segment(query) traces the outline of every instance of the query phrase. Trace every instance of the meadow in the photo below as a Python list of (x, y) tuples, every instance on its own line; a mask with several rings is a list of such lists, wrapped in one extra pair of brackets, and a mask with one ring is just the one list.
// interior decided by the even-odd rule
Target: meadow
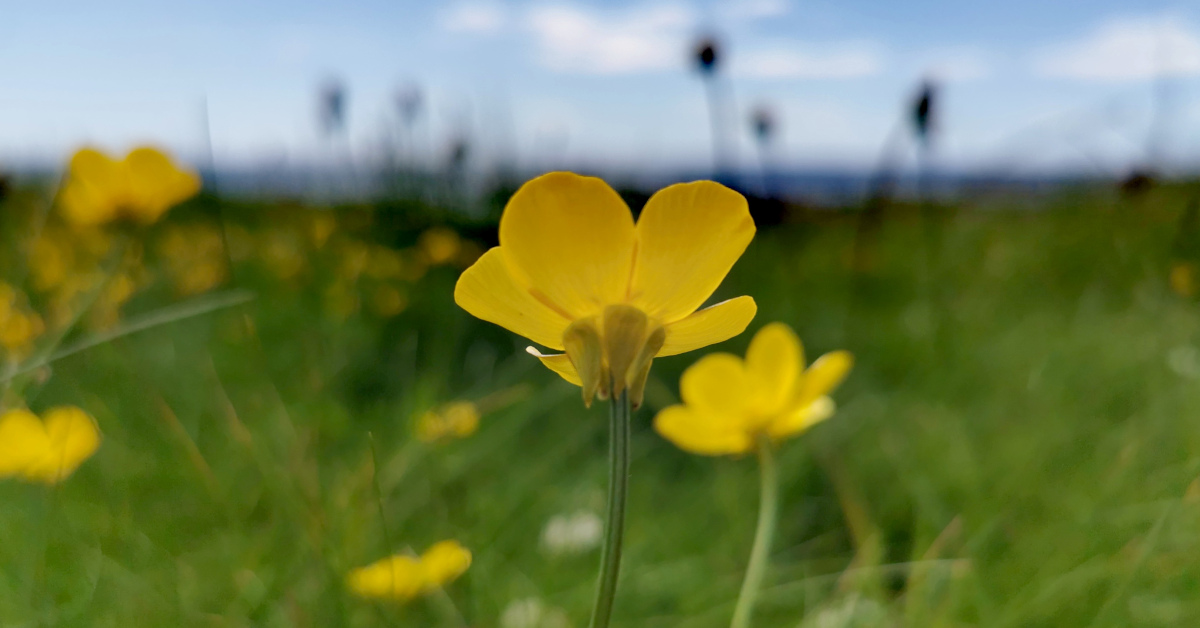
[[(445, 626), (558, 628), (587, 625), (599, 553), (588, 532), (604, 508), (608, 427), (604, 403), (585, 409), (578, 392), (523, 351), (528, 342), (455, 306), (452, 289), (461, 270), (495, 242), (498, 209), (478, 219), (419, 201), (333, 206), (196, 196), (150, 226), (118, 230), (91, 244), (55, 221), (51, 189), (26, 184), (0, 201), (0, 271), (46, 330), (26, 347), (9, 346), (3, 407), (77, 405), (94, 417), (104, 437), (99, 451), (57, 486), (0, 480), (0, 626)], [(1191, 186), (1173, 183), (1130, 197), (1097, 182), (1035, 195), (979, 195), (932, 208), (893, 203), (865, 229), (860, 211), (789, 208), (779, 225), (764, 225), (711, 301), (752, 294), (760, 309), (748, 332), (710, 349), (744, 353), (753, 331), (772, 321), (785, 321), (802, 336), (809, 356), (846, 348), (857, 358), (832, 418), (778, 447), (782, 492), (779, 526), (754, 626), (804, 628), (887, 626), (1182, 626), (1200, 622), (1200, 227), (1189, 213)], [(655, 360), (643, 406), (635, 415), (625, 560), (613, 624), (649, 628), (708, 628), (729, 622), (754, 534), (758, 473), (753, 457), (700, 457), (680, 451), (650, 428), (655, 411), (677, 402), (679, 375), (705, 351)], [(442, 590), (406, 603), (368, 601), (347, 591), (347, 573), (393, 553), (424, 548), (454, 538), (474, 553), (469, 570)], [(444, 418), (455, 401), (476, 403), (478, 427)], [(68, 291), (72, 276), (91, 278)]]

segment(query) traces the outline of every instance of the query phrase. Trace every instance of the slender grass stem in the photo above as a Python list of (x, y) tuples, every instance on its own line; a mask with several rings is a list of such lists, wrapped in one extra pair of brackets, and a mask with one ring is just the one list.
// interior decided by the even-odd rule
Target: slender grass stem
[(627, 390), (610, 402), (610, 470), (606, 522), (596, 600), (590, 624), (591, 628), (608, 628), (610, 621), (620, 568), (629, 472), (629, 452), (631, 406)]
[[(36, 370), (51, 363), (113, 340), (145, 330), (250, 302), (255, 298), (254, 293), (246, 290), (232, 290), (226, 292), (193, 299), (186, 302), (161, 308), (141, 316), (129, 318), (125, 323), (110, 331), (98, 333), (69, 344), (59, 347), (61, 341), (90, 307), (80, 308), (80, 312), (72, 322), (63, 329), (43, 355), (37, 357), (7, 373), (0, 373), (0, 386), (16, 377)], [(90, 300), (96, 300), (94, 294)]]
[(115, 275), (120, 266), (128, 246), (129, 239), (118, 235), (101, 265), (104, 270), (105, 278), (86, 293), (84, 297), (73, 310), (67, 323), (41, 339), (42, 348), (25, 364), (14, 362), (8, 365), (0, 376), (0, 383), (6, 392), (16, 377), (35, 370), (44, 366), (54, 359), (52, 355), (100, 297), (104, 290)]
[(758, 448), (761, 474), (760, 505), (756, 533), (746, 574), (734, 611), (731, 628), (748, 628), (758, 594), (768, 566), (770, 550), (776, 524), (778, 505), (778, 471), (769, 437), (765, 436), (760, 437)]
[[(368, 431), (367, 435), (370, 447), (372, 462), (372, 479), (376, 495), (376, 499), (382, 532), (386, 546), (385, 551), (389, 556), (395, 551), (390, 534), (388, 523), (385, 513), (383, 501), (383, 495), (379, 478), (379, 471), (380, 467), (379, 458), (373, 433)], [(393, 588), (395, 584), (393, 581)]]

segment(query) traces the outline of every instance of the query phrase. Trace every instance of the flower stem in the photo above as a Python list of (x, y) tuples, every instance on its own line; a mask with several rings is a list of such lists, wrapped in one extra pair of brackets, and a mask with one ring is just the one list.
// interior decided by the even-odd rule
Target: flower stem
[(760, 438), (758, 447), (761, 475), (760, 505), (756, 533), (746, 574), (735, 608), (731, 628), (748, 628), (756, 600), (764, 578), (769, 560), (769, 554), (777, 518), (778, 502), (778, 472), (770, 438), (764, 435)]
[(604, 541), (596, 600), (590, 624), (591, 628), (605, 628), (609, 626), (620, 567), (629, 471), (629, 451), (631, 406), (627, 390), (610, 402), (610, 460), (609, 487)]

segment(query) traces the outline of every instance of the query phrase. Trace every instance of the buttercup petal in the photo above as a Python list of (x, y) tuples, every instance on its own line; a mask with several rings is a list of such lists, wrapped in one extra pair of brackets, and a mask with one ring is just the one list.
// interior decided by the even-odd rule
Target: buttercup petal
[(421, 563), (414, 557), (398, 555), (383, 559), (365, 567), (352, 570), (347, 577), (347, 586), (352, 592), (361, 597), (375, 599), (393, 599), (404, 600), (412, 598), (419, 594), (424, 586), (425, 578)]
[(536, 357), (548, 368), (558, 374), (565, 380), (577, 386), (582, 386), (582, 381), (574, 366), (566, 354), (543, 354), (533, 347), (527, 347), (526, 352)]
[(636, 226), (638, 248), (630, 294), (631, 302), (664, 323), (670, 324), (690, 315), (709, 298), (744, 251), (755, 234), (755, 226), (749, 212), (747, 202), (741, 194), (712, 181), (698, 181), (690, 183), (672, 185), (655, 193), (645, 205)]
[(196, 194), (200, 188), (200, 181), (198, 176), (191, 172), (183, 170), (176, 166), (167, 155), (156, 149), (148, 147), (140, 147), (132, 151), (126, 156), (124, 163), (128, 171), (131, 200), (128, 210), (143, 222), (152, 222), (158, 219), (166, 210)]
[(113, 159), (101, 151), (90, 148), (85, 148), (78, 151), (72, 156), (68, 168), (71, 181), (85, 183), (99, 194), (110, 200), (118, 199), (128, 193), (128, 175), (121, 161)]
[(767, 325), (757, 332), (751, 342), (746, 354), (746, 368), (755, 390), (755, 406), (758, 413), (773, 414), (782, 411), (791, 399), (803, 367), (803, 348), (800, 340), (793, 330), (785, 324), (776, 322)]
[(24, 470), (23, 475), (32, 480), (54, 483), (62, 481), (71, 475), (79, 466), (96, 452), (100, 444), (100, 435), (93, 419), (85, 412), (77, 407), (66, 406), (51, 409), (43, 415), (44, 428), (47, 441), (47, 449), (39, 457)]
[(741, 296), (711, 306), (667, 326), (667, 337), (658, 357), (680, 354), (724, 341), (741, 333), (753, 319), (758, 309), (752, 297)]
[(654, 426), (656, 431), (681, 449), (695, 454), (715, 456), (745, 453), (751, 450), (754, 444), (746, 431), (738, 429), (710, 415), (705, 414), (683, 405), (675, 405), (664, 409), (655, 417)]
[(48, 442), (44, 425), (36, 415), (26, 409), (11, 409), (0, 415), (0, 478), (8, 477), (22, 473), (26, 469), (45, 452)]
[(629, 209), (613, 189), (600, 179), (556, 171), (534, 179), (522, 186), (513, 196), (503, 212), (499, 229), (500, 247), (516, 280), (571, 320), (599, 313), (604, 305), (624, 302), (627, 295), (635, 241), (633, 220)]
[(472, 561), (472, 553), (455, 540), (445, 540), (437, 543), (430, 547), (421, 557), (421, 565), (424, 571), (426, 583), (426, 587), (433, 588), (440, 587), (454, 580), (467, 571)]
[(745, 428), (744, 421), (752, 401), (750, 387), (751, 383), (741, 358), (727, 353), (712, 353), (703, 357), (685, 371), (680, 381), (680, 391), (682, 399), (689, 408), (699, 413), (715, 417), (717, 421), (734, 428)]
[(802, 433), (814, 425), (832, 416), (836, 408), (834, 401), (828, 397), (819, 397), (810, 404), (792, 412), (782, 415), (769, 424), (767, 430), (769, 435), (775, 439), (782, 439)]
[(853, 365), (853, 357), (851, 352), (840, 350), (823, 355), (810, 366), (803, 374), (798, 383), (795, 401), (797, 407), (804, 407), (833, 390), (845, 379)]
[(563, 350), (562, 335), (570, 321), (535, 298), (526, 290), (517, 284), (509, 271), (500, 247), (495, 247), (486, 252), (459, 277), (454, 294), (455, 302), (473, 316), (496, 324), (544, 346), (557, 350)]
[(116, 217), (118, 206), (127, 199), (129, 192), (128, 175), (122, 163), (95, 149), (85, 148), (74, 153), (69, 165), (67, 179), (59, 198), (59, 204), (64, 216), (71, 222), (78, 225), (94, 225), (104, 223)]

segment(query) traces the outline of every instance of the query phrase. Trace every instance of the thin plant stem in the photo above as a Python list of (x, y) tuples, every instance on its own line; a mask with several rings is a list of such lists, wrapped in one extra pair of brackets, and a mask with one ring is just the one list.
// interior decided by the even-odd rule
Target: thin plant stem
[(60, 342), (74, 326), (76, 322), (89, 308), (80, 308), (80, 315), (65, 328), (42, 356), (35, 358), (7, 373), (0, 374), (0, 384), (5, 384), (16, 377), (36, 370), (54, 362), (116, 339), (145, 330), (250, 302), (255, 298), (254, 293), (246, 290), (233, 290), (226, 292), (194, 299), (186, 302), (164, 307), (141, 316), (129, 318), (125, 323), (110, 331), (95, 334), (59, 348)]
[(590, 624), (590, 628), (607, 628), (610, 622), (619, 573), (622, 550), (629, 470), (629, 453), (631, 405), (627, 390), (610, 401), (610, 462), (609, 485), (605, 530), (596, 600)]
[(0, 376), (0, 382), (4, 387), (5, 393), (12, 386), (11, 382), (18, 376), (35, 370), (49, 363), (53, 358), (49, 357), (60, 345), (99, 298), (120, 267), (127, 249), (129, 240), (125, 237), (117, 237), (110, 249), (102, 266), (106, 270), (104, 279), (87, 292), (80, 306), (74, 309), (69, 321), (59, 329), (42, 339), (50, 339), (31, 359), (32, 363), (22, 364), (14, 362), (8, 365)]
[(756, 533), (746, 574), (734, 611), (731, 628), (748, 628), (758, 594), (768, 566), (770, 550), (776, 524), (778, 505), (778, 471), (770, 438), (764, 435), (760, 437), (758, 447), (761, 475), (760, 505)]
[[(381, 528), (385, 544), (385, 552), (389, 557), (395, 551), (392, 543), (383, 503), (383, 497), (378, 476), (379, 466), (379, 459), (373, 433), (368, 431), (367, 436), (371, 454), (372, 464), (372, 480), (375, 491), (376, 500)], [(375, 604), (375, 610), (381, 617), (385, 625), (392, 624), (391, 619), (381, 606)], [(391, 588), (395, 590), (395, 570), (390, 570), (392, 579)]]
[(379, 479), (379, 458), (373, 433), (369, 431), (367, 434), (370, 447), (372, 459), (372, 478), (374, 487), (376, 494), (376, 499), (382, 532), (386, 546), (386, 551), (389, 556), (395, 551), (392, 542), (384, 508), (382, 491)]

